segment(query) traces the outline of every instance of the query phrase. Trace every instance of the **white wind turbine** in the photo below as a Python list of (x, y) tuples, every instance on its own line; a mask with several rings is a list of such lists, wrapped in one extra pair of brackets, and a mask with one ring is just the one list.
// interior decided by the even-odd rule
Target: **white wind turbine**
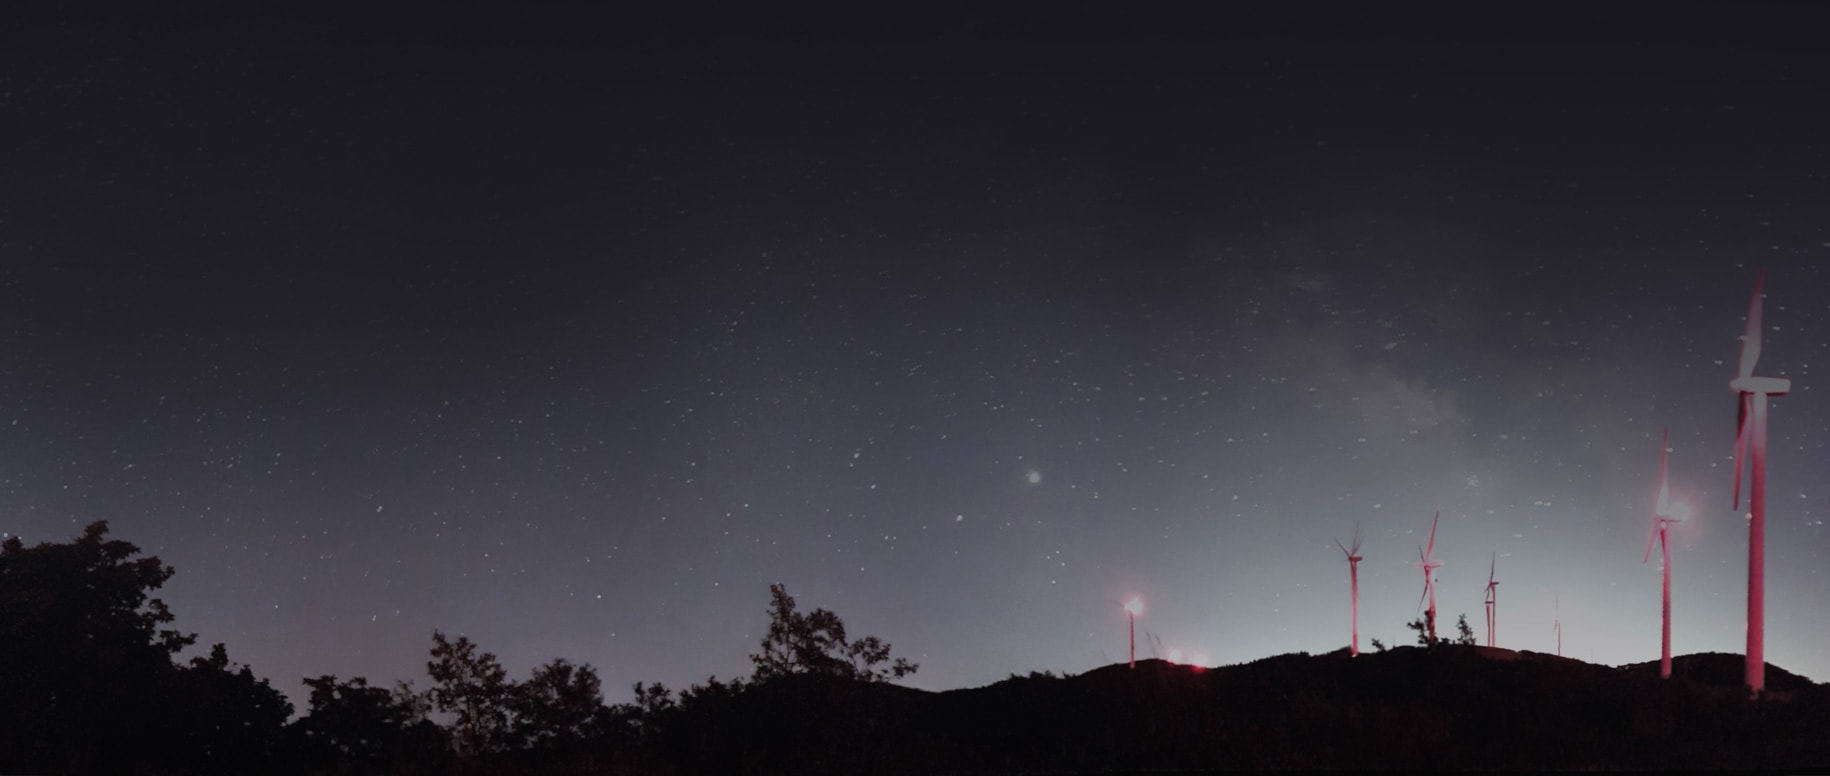
[(1768, 397), (1787, 394), (1792, 384), (1786, 378), (1758, 377), (1753, 374), (1762, 349), (1762, 311), (1764, 267), (1757, 272), (1741, 346), (1738, 376), (1729, 385), (1740, 394), (1736, 448), (1735, 507), (1738, 511), (1744, 451), (1751, 452), (1748, 603), (1746, 629), (1745, 682), (1756, 695), (1764, 689), (1764, 554), (1765, 504), (1765, 459), (1767, 436)]
[(1433, 548), (1437, 525), (1441, 514), (1437, 510), (1433, 521), (1427, 549), (1420, 546), (1420, 561), (1412, 564), (1424, 570), (1424, 589), (1418, 606), (1421, 606), (1426, 596), (1428, 601), (1428, 613), (1429, 641), (1432, 645), (1436, 643), (1436, 614), (1437, 610), (1435, 596), (1435, 570), (1443, 566), (1443, 562), (1433, 557)]
[(1356, 531), (1351, 548), (1341, 545), (1338, 539), (1336, 541), (1350, 565), (1350, 575), (1352, 602), (1352, 626), (1350, 648), (1350, 654), (1356, 657), (1359, 653), (1358, 646), (1358, 611), (1357, 563), (1363, 559), (1359, 553), (1362, 541), (1360, 527), (1356, 524)]
[(1659, 545), (1662, 559), (1662, 627), (1660, 677), (1669, 679), (1672, 669), (1670, 645), (1671, 623), (1671, 553), (1668, 543), (1668, 527), (1682, 520), (1673, 513), (1688, 511), (1681, 502), (1674, 506), (1670, 501), (1667, 474), (1668, 428), (1662, 436), (1658, 493), (1653, 516), (1651, 533), (1642, 563), (1648, 562), (1655, 541)]

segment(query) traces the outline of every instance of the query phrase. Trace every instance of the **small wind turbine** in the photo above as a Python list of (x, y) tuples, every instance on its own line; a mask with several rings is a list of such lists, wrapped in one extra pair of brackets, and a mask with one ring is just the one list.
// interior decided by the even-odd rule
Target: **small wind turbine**
[(1556, 637), (1557, 655), (1561, 657), (1561, 635), (1560, 612), (1560, 594), (1554, 598), (1554, 604), (1557, 615), (1553, 622), (1553, 630)]
[(1752, 468), (1750, 494), (1748, 606), (1746, 628), (1745, 682), (1753, 693), (1760, 693), (1764, 687), (1764, 563), (1765, 467), (1768, 397), (1787, 394), (1791, 386), (1790, 379), (1754, 376), (1753, 372), (1762, 350), (1762, 311), (1764, 267), (1757, 272), (1741, 346), (1738, 376), (1729, 385), (1740, 394), (1739, 413), (1735, 453), (1734, 504), (1738, 512), (1744, 452), (1751, 448)]
[(1135, 617), (1143, 612), (1144, 606), (1141, 596), (1134, 596), (1123, 604), (1123, 608), (1127, 612), (1129, 625), (1130, 659), (1130, 668), (1135, 670)]
[(1437, 510), (1433, 522), (1427, 550), (1420, 546), (1420, 561), (1413, 564), (1423, 569), (1424, 577), (1424, 590), (1419, 603), (1420, 608), (1426, 596), (1429, 603), (1428, 612), (1429, 642), (1433, 645), (1436, 641), (1436, 611), (1434, 571), (1444, 565), (1441, 561), (1433, 558), (1433, 547), (1437, 524), (1441, 513)]
[(1642, 563), (1648, 562), (1655, 541), (1659, 545), (1662, 559), (1662, 628), (1660, 676), (1666, 679), (1670, 678), (1672, 667), (1670, 645), (1671, 621), (1671, 552), (1668, 545), (1668, 526), (1682, 520), (1674, 512), (1688, 512), (1681, 503), (1674, 507), (1670, 501), (1667, 475), (1668, 429), (1662, 435), (1658, 490), (1650, 535)]
[(1487, 646), (1494, 647), (1496, 625), (1497, 583), (1495, 577), (1497, 554), (1490, 561), (1490, 577), (1489, 582), (1485, 588), (1485, 607), (1487, 619)]
[(1358, 597), (1357, 586), (1357, 563), (1363, 559), (1359, 552), (1362, 541), (1360, 527), (1356, 523), (1356, 531), (1351, 548), (1344, 546), (1336, 538), (1337, 546), (1341, 548), (1350, 566), (1350, 576), (1352, 600), (1352, 627), (1350, 647), (1350, 655), (1355, 656), (1359, 655), (1357, 632), (1358, 617), (1357, 610)]

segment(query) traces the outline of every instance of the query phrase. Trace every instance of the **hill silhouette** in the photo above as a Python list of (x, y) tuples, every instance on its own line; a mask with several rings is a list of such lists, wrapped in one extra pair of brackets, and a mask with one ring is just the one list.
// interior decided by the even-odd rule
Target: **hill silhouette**
[(1381, 653), (1275, 656), (1236, 666), (1201, 669), (1142, 659), (1134, 670), (1118, 663), (1071, 677), (1032, 674), (978, 688), (932, 693), (882, 684), (839, 682), (808, 675), (758, 686), (718, 707), (684, 710), (656, 755), (686, 772), (804, 772), (955, 773), (1318, 768), (1500, 769), (1683, 768), (1821, 768), (1830, 764), (1830, 689), (1768, 665), (1769, 698), (1753, 702), (1740, 684), (1740, 656), (1713, 654), (1677, 658), (1672, 681), (1658, 680), (1656, 663), (1615, 668), (1540, 653), (1444, 645), (1431, 649), (1405, 646)]

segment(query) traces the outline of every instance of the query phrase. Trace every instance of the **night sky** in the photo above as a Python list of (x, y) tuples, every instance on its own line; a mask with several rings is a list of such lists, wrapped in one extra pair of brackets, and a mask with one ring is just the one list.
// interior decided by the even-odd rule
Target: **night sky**
[(1053, 16), (922, 10), (838, 17), (491, 16), (39, 19), (13, 23), (0, 41), (0, 531), (31, 543), (72, 540), (92, 520), (178, 569), (161, 594), (204, 648), (214, 641), (302, 704), (305, 675), (425, 680), (432, 630), (468, 635), (518, 677), (557, 656), (596, 665), (614, 703), (638, 680), (683, 684), (749, 674), (775, 582), (922, 665), (906, 684), (940, 691), (1040, 670), (1079, 672), (1126, 658), (1125, 596), (1146, 597), (1137, 637), (1222, 665), (1348, 643), (1348, 568), (1334, 542), (1362, 527), (1361, 642), (1409, 643), (1422, 585), (1414, 560), (1438, 509), (1442, 630), (1461, 612), (1483, 634), (1482, 588), (1497, 553), (1499, 646), (1553, 652), (1558, 617), (1564, 654), (1609, 665), (1658, 659), (1659, 559), (1644, 564), (1662, 429), (1669, 426), (1673, 491), (1696, 510), (1675, 532), (1673, 652), (1744, 651), (1747, 529), (1730, 504), (1737, 349), (1756, 269), (1766, 267), (1764, 375), (1792, 377), (1794, 392), (1771, 403), (1767, 660), (1818, 681), (1830, 679), (1829, 412), (1810, 373), (1830, 342), (1830, 71), (1813, 6), (1735, 3), (1644, 12), (1533, 4), (1457, 16), (1451, 6), (1133, 13), (1093, 5)]

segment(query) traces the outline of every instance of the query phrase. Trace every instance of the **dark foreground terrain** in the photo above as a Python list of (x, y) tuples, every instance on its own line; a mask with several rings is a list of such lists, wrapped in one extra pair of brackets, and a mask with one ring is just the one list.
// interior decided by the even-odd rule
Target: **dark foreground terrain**
[(1768, 666), (1769, 697), (1755, 703), (1741, 689), (1741, 657), (1720, 653), (1678, 658), (1671, 681), (1659, 681), (1656, 662), (1615, 669), (1537, 653), (1444, 645), (1435, 649), (1403, 648), (1381, 653), (1278, 656), (1243, 665), (1201, 671), (1153, 660), (1101, 668), (1076, 677), (1018, 676), (983, 688), (932, 693), (883, 684), (834, 683), (806, 676), (759, 686), (719, 704), (682, 711), (644, 753), (645, 764), (662, 772), (827, 772), (976, 773), (1315, 768), (1490, 769), (1819, 769), (1830, 765), (1830, 688)]
[(364, 678), (306, 677), (311, 697), (302, 713), (247, 666), (232, 663), (222, 643), (182, 664), (173, 658), (196, 639), (171, 628), (173, 612), (148, 594), (176, 572), (94, 523), (76, 541), (27, 547), (15, 536), (0, 543), (0, 727), (0, 773), (298, 773), (965, 774), (1297, 769), (1630, 769), (1830, 771), (1830, 690), (1769, 664), (1765, 695), (1749, 698), (1738, 654), (1680, 656), (1671, 680), (1660, 680), (1656, 662), (1613, 668), (1549, 655), (1444, 643), (1363, 654), (1286, 655), (1210, 670), (1147, 660), (1065, 677), (1040, 672), (978, 688), (933, 693), (894, 683), (917, 669), (875, 637), (848, 636), (835, 612), (801, 610), (782, 584), (771, 585), (770, 624), (748, 678), (708, 682), (679, 691), (637, 683), (634, 702), (605, 706), (595, 669), (558, 658), (518, 682), (473, 642), (434, 631), (425, 688), (370, 686)]

